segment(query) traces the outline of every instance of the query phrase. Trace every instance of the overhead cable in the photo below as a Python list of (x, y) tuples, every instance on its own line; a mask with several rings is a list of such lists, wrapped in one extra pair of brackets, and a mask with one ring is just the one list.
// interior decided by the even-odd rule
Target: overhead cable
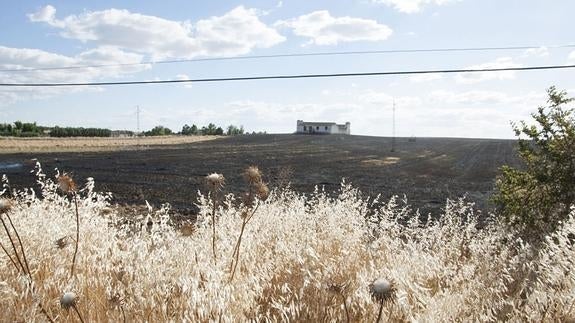
[(231, 81), (251, 81), (262, 80), (295, 79), (327, 78), (342, 77), (356, 77), (377, 76), (400, 75), (429, 74), (460, 73), (467, 73), (490, 72), (513, 71), (546, 70), (554, 70), (575, 68), (575, 65), (551, 65), (547, 66), (510, 67), (502, 68), (466, 69), (419, 70), (411, 71), (366, 72), (346, 73), (316, 74), (275, 75), (237, 77), (205, 78), (191, 79), (152, 80), (132, 81), (104, 82), (55, 83), (0, 83), (0, 87), (55, 87), (78, 86), (106, 86), (129, 85), (159, 84), (180, 83), (228, 82)]
[(21, 72), (64, 70), (84, 69), (93, 68), (122, 67), (162, 64), (190, 63), (197, 62), (244, 60), (266, 59), (296, 57), (334, 56), (381, 54), (404, 53), (419, 53), (442, 52), (463, 52), (486, 51), (519, 50), (524, 50), (544, 48), (550, 49), (563, 48), (575, 48), (575, 44), (564, 44), (566, 45), (544, 46), (520, 46), (498, 47), (478, 47), (456, 48), (407, 49), (376, 50), (364, 51), (319, 52), (311, 53), (294, 53), (282, 54), (260, 55), (202, 58), (147, 61), (132, 63), (121, 63), (107, 64), (85, 65), (62, 66), (50, 67), (0, 69), (0, 72), (8, 73)]

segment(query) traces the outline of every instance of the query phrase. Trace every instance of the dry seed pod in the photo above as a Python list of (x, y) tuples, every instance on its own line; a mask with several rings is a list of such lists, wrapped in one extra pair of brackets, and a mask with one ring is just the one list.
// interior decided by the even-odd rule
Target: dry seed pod
[(187, 224), (183, 224), (180, 228), (180, 231), (183, 237), (184, 235), (185, 237), (193, 235), (196, 229), (194, 224), (190, 223), (185, 223)]
[(58, 177), (58, 181), (59, 187), (63, 192), (67, 193), (71, 193), (76, 191), (76, 185), (72, 178), (66, 174), (65, 174)]
[(251, 185), (251, 184), (260, 183), (262, 180), (262, 176), (260, 171), (258, 167), (256, 166), (249, 166), (245, 171), (243, 175), (247, 183)]
[(269, 195), (269, 189), (267, 185), (263, 183), (261, 183), (257, 186), (257, 190), (256, 193), (261, 200), (266, 200)]
[(71, 292), (68, 292), (64, 293), (60, 300), (60, 304), (62, 307), (63, 308), (67, 310), (71, 308), (76, 306), (77, 299), (75, 293)]
[(68, 237), (66, 236), (61, 238), (60, 238), (55, 241), (55, 244), (58, 249), (62, 249), (66, 247), (68, 244)]
[(0, 213), (5, 213), (9, 211), (12, 207), (12, 203), (11, 200), (2, 198), (1, 200), (0, 198)]
[(221, 174), (213, 173), (211, 174), (206, 176), (206, 184), (209, 190), (213, 192), (221, 190), (221, 189), (224, 185), (225, 179), (223, 175)]
[(394, 283), (387, 280), (383, 278), (380, 278), (373, 281), (369, 286), (371, 296), (376, 300), (382, 302), (390, 301), (395, 299), (396, 289)]

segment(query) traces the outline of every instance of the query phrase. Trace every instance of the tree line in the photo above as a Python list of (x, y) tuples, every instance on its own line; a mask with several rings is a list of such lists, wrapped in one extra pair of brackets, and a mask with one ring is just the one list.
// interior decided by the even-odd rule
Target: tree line
[[(16, 121), (13, 123), (0, 123), (0, 136), (21, 137), (112, 137), (113, 130), (102, 128), (64, 127), (58, 127), (60, 126), (50, 127), (40, 126), (35, 123), (37, 122), (28, 122)], [(125, 133), (130, 131), (122, 131)]]
[(27, 123), (19, 121), (15, 121), (13, 124), (7, 123), (0, 123), (0, 136), (29, 137), (38, 137), (42, 136), (57, 137), (110, 137), (112, 133), (111, 129), (95, 128), (71, 127), (61, 127), (57, 126), (53, 127), (40, 126), (35, 123), (37, 122)]
[[(200, 128), (194, 124), (190, 125), (186, 124), (182, 127), (181, 132), (175, 133), (170, 129), (164, 126), (159, 125), (150, 130), (143, 133), (146, 136), (158, 136), (175, 134), (184, 135), (226, 135), (231, 136), (238, 135), (242, 135), (246, 134), (243, 126), (230, 125), (225, 129), (220, 126), (218, 126), (210, 122), (207, 126), (203, 126)], [(257, 134), (254, 131), (253, 134)]]
[(24, 123), (20, 121), (17, 121), (12, 124), (8, 123), (0, 123), (0, 136), (5, 136), (28, 137), (36, 137), (41, 135), (44, 131), (44, 127), (40, 127), (35, 123)]
[[(0, 136), (27, 137), (97, 137), (126, 136), (132, 136), (136, 133), (127, 130), (115, 131), (105, 128), (62, 127), (58, 126), (50, 127), (40, 126), (35, 122), (31, 123), (16, 121), (13, 123), (0, 123)], [(139, 135), (147, 136), (182, 135), (226, 135), (230, 136), (247, 134), (243, 126), (230, 125), (225, 129), (210, 122), (208, 125), (200, 128), (194, 124), (191, 125), (185, 124), (182, 128), (180, 132), (174, 132), (169, 128), (162, 125), (158, 125), (151, 129), (143, 132)], [(252, 132), (252, 134), (265, 134), (265, 132)]]

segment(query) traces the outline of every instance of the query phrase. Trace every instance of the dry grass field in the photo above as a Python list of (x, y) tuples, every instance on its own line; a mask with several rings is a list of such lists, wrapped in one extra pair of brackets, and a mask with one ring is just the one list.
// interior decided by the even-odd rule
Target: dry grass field
[(152, 146), (156, 147), (161, 146), (183, 144), (216, 139), (218, 136), (162, 136), (160, 137), (144, 137), (140, 138), (130, 137), (82, 137), (60, 138), (43, 138), (45, 137), (36, 138), (0, 137), (0, 153), (24, 153), (47, 152), (89, 152), (146, 149)]
[(68, 181), (60, 187), (37, 171), (42, 199), (29, 189), (9, 199), (0, 199), (0, 215), (6, 226), (0, 229), (0, 242), (4, 250), (0, 255), (0, 321), (57, 322), (99, 322), (377, 322), (489, 322), (500, 321), (523, 322), (573, 322), (575, 315), (575, 276), (573, 272), (575, 221), (571, 216), (555, 234), (535, 247), (513, 238), (513, 231), (494, 221), (480, 229), (474, 208), (462, 200), (447, 202), (437, 221), (421, 220), (399, 199), (373, 201), (362, 198), (360, 192), (346, 184), (337, 188), (333, 197), (320, 191), (305, 196), (289, 190), (273, 190), (269, 196), (259, 193), (255, 200), (241, 198), (239, 194), (253, 187), (252, 175), (240, 190), (224, 196), (217, 181), (208, 194), (190, 196), (188, 201), (198, 204), (199, 212), (195, 222), (172, 223), (165, 208), (148, 208), (127, 222), (107, 203), (107, 197), (93, 192), (94, 182), (88, 181), (75, 196)]

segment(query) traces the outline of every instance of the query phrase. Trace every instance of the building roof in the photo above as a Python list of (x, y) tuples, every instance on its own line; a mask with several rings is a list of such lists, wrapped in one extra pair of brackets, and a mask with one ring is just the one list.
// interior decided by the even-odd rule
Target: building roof
[(316, 126), (316, 125), (320, 126), (331, 125), (336, 125), (336, 123), (334, 122), (303, 122), (300, 124), (307, 125), (312, 125)]

